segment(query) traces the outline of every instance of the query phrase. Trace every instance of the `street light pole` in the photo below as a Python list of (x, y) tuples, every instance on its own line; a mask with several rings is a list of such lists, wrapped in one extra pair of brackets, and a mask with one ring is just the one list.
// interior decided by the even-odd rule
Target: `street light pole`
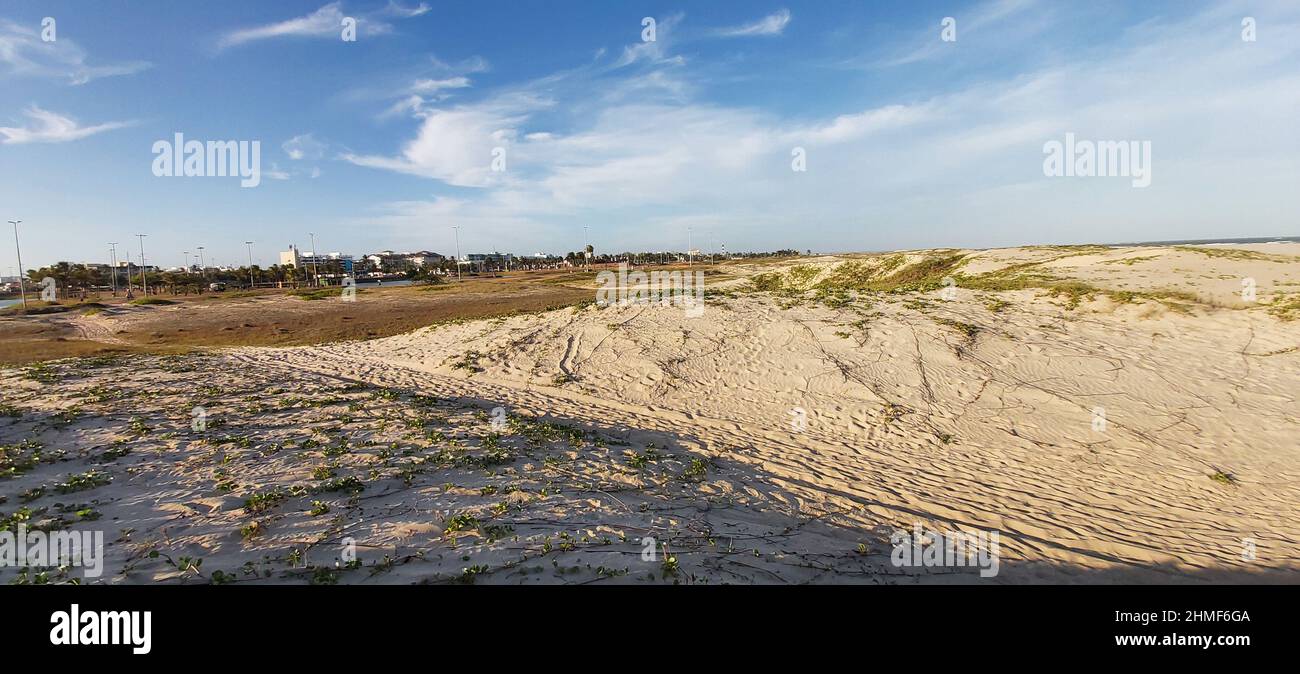
[(309, 236), (311, 237), (312, 247), (312, 264), (313, 286), (319, 286), (317, 261), (318, 257), (316, 249), (316, 245), (313, 232), (309, 232)]
[(142, 282), (142, 292), (147, 297), (148, 295), (146, 270), (144, 265), (145, 263), (145, 257), (143, 247), (143, 238), (148, 235), (144, 234), (138, 234), (136, 235), (139, 240), (140, 252), (140, 259)]
[(18, 265), (18, 275), (20, 287), (20, 294), (25, 313), (27, 309), (27, 304), (25, 294), (25, 284), (23, 280), (23, 266), (21, 260), (21, 252), (18, 234), (18, 225), (23, 221), (19, 220), (10, 220), (9, 223), (13, 225), (14, 229), (15, 241)]
[(117, 264), (116, 252), (115, 250), (116, 242), (110, 242), (111, 256), (111, 275), (113, 294), (115, 298), (117, 294), (116, 274), (118, 265)]
[(130, 264), (129, 249), (124, 250), (126, 268), (128, 273), (126, 293), (125, 297), (129, 300), (134, 298), (133, 291), (133, 274), (130, 270)]
[(203, 256), (204, 246), (197, 246), (199, 262), (201, 279), (206, 281), (206, 273), (204, 257)]
[(692, 228), (688, 227), (688, 267), (693, 266), (693, 255), (691, 233), (691, 229)]
[(255, 283), (253, 273), (253, 267), (251, 247), (254, 241), (247, 241), (245, 242), (248, 247), (249, 263), (250, 285), (250, 290), (254, 288)]
[(461, 271), (462, 263), (461, 254), (459, 246), (459, 241), (458, 232), (459, 226), (452, 226), (455, 234), (456, 250), (456, 261), (458, 276), (458, 281), (462, 281)]

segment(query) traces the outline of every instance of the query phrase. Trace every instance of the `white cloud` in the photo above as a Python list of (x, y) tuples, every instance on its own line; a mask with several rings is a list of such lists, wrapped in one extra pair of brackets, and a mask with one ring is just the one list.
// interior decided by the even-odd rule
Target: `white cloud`
[(956, 20), (957, 42), (945, 42), (940, 39), (941, 24), (937, 17), (933, 24), (915, 33), (908, 41), (910, 46), (904, 51), (896, 51), (882, 58), (870, 57), (867, 65), (874, 68), (899, 66), (921, 62), (952, 54), (954, 45), (967, 44), (976, 41), (985, 49), (1006, 45), (1021, 44), (1024, 40), (1048, 27), (1054, 19), (1053, 14), (1056, 8), (1039, 4), (1038, 0), (988, 0), (952, 17)]
[(150, 62), (136, 61), (112, 64), (90, 64), (83, 49), (71, 38), (60, 35), (56, 41), (48, 42), (41, 41), (38, 27), (25, 26), (6, 20), (0, 20), (0, 75), (8, 74), (31, 77), (49, 77), (61, 79), (72, 85), (79, 85), (101, 78), (134, 74), (151, 67)]
[(308, 15), (271, 24), (232, 31), (225, 34), (218, 40), (218, 47), (225, 48), (255, 41), (289, 36), (306, 37), (322, 37), (327, 36), (336, 37), (341, 36), (343, 15), (340, 3), (335, 2), (322, 7)]
[[(1280, 230), (1300, 214), (1300, 200), (1279, 186), (1298, 179), (1291, 149), (1300, 146), (1300, 132), (1288, 118), (1300, 105), (1300, 76), (1291, 65), (1300, 59), (1300, 11), (1278, 12), (1269, 24), (1270, 40), (1243, 44), (1231, 30), (1233, 7), (1144, 28), (1141, 40), (1125, 40), (1090, 59), (1051, 61), (1052, 67), (989, 78), (946, 92), (834, 114), (785, 117), (754, 108), (706, 102), (687, 81), (690, 73), (661, 59), (634, 71), (578, 70), (475, 103), (425, 111), (418, 134), (395, 156), (347, 156), (356, 164), (428, 177), (451, 185), (477, 188), (459, 196), (387, 206), (380, 222), (395, 229), (460, 225), (479, 228), (528, 248), (549, 248), (546, 237), (572, 238), (571, 229), (590, 223), (622, 246), (661, 249), (689, 226), (715, 228), (720, 240), (743, 238), (756, 248), (786, 245), (814, 248), (857, 241), (859, 247), (1010, 244), (1037, 241), (1090, 241), (1132, 238), (1136, 222), (1157, 238), (1192, 237), (1236, 211), (1253, 214), (1251, 232)], [(1155, 151), (1152, 188), (1134, 191), (1126, 180), (1054, 180), (1042, 176), (1042, 144), (1068, 131), (1095, 139), (1151, 140)], [(491, 148), (505, 141), (509, 166), (504, 174), (490, 173)], [(526, 99), (528, 92), (546, 92), (546, 115), (508, 101)], [(808, 172), (792, 172), (790, 151), (795, 145), (807, 149)], [(1022, 6), (1003, 3), (1003, 13)]]
[(452, 89), (470, 87), (470, 82), (468, 78), (461, 76), (452, 78), (440, 79), (431, 79), (427, 78), (416, 80), (411, 87), (411, 92), (425, 95), (436, 93), (445, 89)]
[(304, 37), (342, 39), (344, 17), (355, 18), (358, 36), (376, 36), (391, 33), (394, 26), (378, 17), (387, 17), (403, 19), (420, 16), (428, 12), (430, 7), (422, 3), (414, 8), (406, 8), (391, 2), (384, 9), (372, 14), (344, 13), (341, 2), (332, 2), (307, 15), (274, 23), (234, 30), (220, 36), (217, 43), (219, 50), (257, 41), (287, 37)]
[(769, 36), (781, 35), (791, 19), (791, 13), (786, 9), (782, 9), (755, 22), (717, 30), (715, 34), (721, 37), (736, 37)]
[(0, 127), (0, 136), (5, 137), (0, 143), (9, 144), (69, 142), (107, 131), (128, 126), (133, 122), (112, 122), (90, 126), (81, 126), (72, 118), (42, 109), (32, 105), (23, 113), (35, 123), (27, 127)]
[(423, 116), (430, 106), (449, 99), (451, 90), (467, 88), (471, 86), (470, 80), (463, 76), (438, 79), (426, 78), (417, 79), (400, 92), (401, 97), (390, 105), (379, 117), (383, 119), (408, 113), (417, 116)]
[(390, 0), (388, 4), (382, 13), (386, 15), (404, 18), (411, 18), (420, 16), (431, 11), (431, 7), (427, 3), (421, 2), (414, 6), (410, 7), (405, 7), (392, 0)]
[(388, 73), (359, 87), (348, 90), (343, 97), (352, 102), (372, 103), (376, 101), (386, 101), (387, 108), (377, 115), (380, 120), (407, 115), (420, 116), (432, 106), (445, 102), (457, 92), (472, 87), (471, 74), (483, 72), (489, 69), (487, 61), (481, 57), (476, 56), (452, 63), (447, 63), (434, 56), (429, 56), (415, 67), (394, 68)]
[(683, 18), (682, 14), (678, 13), (656, 21), (655, 26), (655, 41), (649, 41), (641, 40), (626, 46), (613, 67), (619, 68), (637, 63), (662, 64), (668, 63), (678, 65), (684, 63), (684, 58), (680, 56), (670, 57), (668, 53), (671, 47), (676, 28)]
[(517, 103), (497, 101), (490, 104), (424, 112), (421, 126), (416, 138), (407, 143), (398, 157), (344, 154), (341, 158), (358, 165), (385, 169), (437, 179), (452, 185), (481, 187), (496, 182), (491, 167), (493, 148), (508, 146), (515, 138), (517, 125), (522, 119), (523, 108)]
[(785, 138), (791, 142), (808, 144), (835, 143), (858, 139), (868, 134), (886, 129), (903, 127), (926, 119), (930, 113), (925, 107), (897, 105), (890, 105), (852, 114), (840, 115), (827, 122), (808, 127), (795, 129), (785, 134)]
[(311, 133), (297, 135), (282, 144), (282, 149), (290, 159), (297, 161), (302, 160), (317, 160), (323, 157), (327, 148), (326, 144), (314, 138)]
[(471, 74), (485, 72), (490, 69), (490, 64), (482, 57), (476, 55), (451, 64), (445, 62), (434, 56), (430, 56), (429, 60), (433, 68), (437, 71), (447, 73)]

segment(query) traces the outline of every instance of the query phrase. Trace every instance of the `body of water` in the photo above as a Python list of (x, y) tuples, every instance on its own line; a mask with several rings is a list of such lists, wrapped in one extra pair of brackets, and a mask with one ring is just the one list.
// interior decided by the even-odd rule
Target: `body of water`
[(356, 286), (365, 288), (376, 287), (399, 287), (412, 285), (412, 281), (408, 279), (390, 280), (386, 280), (381, 283), (371, 280), (363, 280), (359, 279)]
[(1300, 237), (1284, 237), (1260, 237), (1238, 238), (1205, 239), (1158, 241), (1137, 242), (1114, 244), (1106, 244), (1114, 246), (1159, 246), (1182, 245), (1222, 245), (1272, 243), (1295, 243), (1300, 242)]

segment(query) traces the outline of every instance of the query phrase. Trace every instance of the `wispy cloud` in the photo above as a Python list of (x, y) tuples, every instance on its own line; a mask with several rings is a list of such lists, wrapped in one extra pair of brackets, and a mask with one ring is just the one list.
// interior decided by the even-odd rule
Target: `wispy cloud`
[(531, 95), (507, 94), (479, 104), (415, 112), (422, 120), (417, 137), (404, 145), (399, 156), (365, 155), (346, 153), (339, 157), (354, 164), (437, 179), (451, 185), (469, 187), (482, 187), (499, 183), (502, 175), (491, 171), (492, 152), (495, 148), (509, 146), (516, 140), (518, 127), (533, 111), (549, 106), (549, 102), (543, 98)]
[(323, 157), (327, 148), (327, 144), (318, 140), (310, 133), (295, 136), (282, 144), (282, 149), (290, 159), (297, 161), (306, 160), (317, 160)]
[[(972, 35), (986, 44), (1014, 44), (1045, 28), (1052, 20), (1053, 7), (1040, 5), (1039, 0), (988, 0), (973, 7), (968, 11), (955, 14), (958, 41), (970, 39), (965, 36)], [(941, 26), (937, 16), (934, 24), (916, 33), (904, 50), (890, 54), (882, 58), (871, 58), (870, 67), (893, 67), (927, 61), (952, 52), (953, 43), (942, 42), (939, 38)]]
[(100, 78), (133, 74), (150, 68), (152, 64), (145, 61), (136, 61), (112, 64), (90, 64), (84, 50), (71, 38), (60, 36), (58, 40), (50, 42), (41, 41), (38, 28), (22, 25), (8, 20), (0, 19), (0, 75), (58, 78), (72, 85), (81, 85)]
[(33, 105), (23, 112), (32, 121), (32, 125), (22, 127), (0, 127), (0, 136), (4, 137), (0, 142), (4, 144), (44, 143), (56, 143), (73, 141), (103, 132), (128, 126), (133, 122), (112, 122), (89, 126), (81, 126), (73, 119), (67, 116), (45, 110)]
[(379, 17), (405, 19), (421, 16), (431, 9), (424, 3), (408, 8), (391, 1), (385, 9), (369, 14), (345, 14), (341, 2), (332, 2), (307, 15), (269, 24), (239, 29), (225, 33), (218, 40), (218, 49), (224, 49), (257, 41), (289, 37), (308, 38), (329, 38), (338, 39), (342, 37), (344, 19), (350, 17), (356, 20), (358, 36), (374, 36), (392, 33), (393, 25)]
[(409, 114), (420, 116), (437, 104), (443, 104), (457, 92), (474, 86), (470, 75), (487, 71), (491, 68), (484, 58), (476, 56), (450, 63), (441, 60), (434, 55), (422, 57), (415, 66), (402, 66), (392, 67), (361, 85), (343, 92), (341, 98), (349, 102), (371, 104), (378, 101), (382, 102), (388, 107), (377, 115), (378, 119), (384, 120)]
[(782, 9), (774, 13), (754, 22), (717, 30), (715, 34), (720, 37), (735, 37), (772, 36), (781, 35), (791, 19), (791, 13), (786, 9)]
[(410, 18), (422, 15), (431, 11), (431, 7), (427, 3), (421, 2), (413, 6), (409, 7), (402, 6), (394, 0), (390, 0), (388, 4), (381, 13), (390, 16), (405, 18)]
[[(1295, 175), (1252, 168), (1285, 166), (1297, 135), (1286, 114), (1300, 103), (1299, 76), (1282, 65), (1300, 55), (1300, 15), (1277, 16), (1269, 25), (1273, 39), (1244, 46), (1229, 30), (1238, 21), (1222, 10), (1144, 30), (1143, 39), (1114, 48), (1096, 58), (1023, 69), (900, 102), (792, 118), (749, 106), (712, 103), (690, 82), (690, 69), (672, 65), (666, 50), (635, 60), (641, 68), (579, 70), (524, 86), (515, 96), (544, 93), (552, 101), (544, 116), (491, 95), (482, 102), (426, 111), (416, 137), (402, 146), (400, 154), (344, 157), (355, 164), (433, 178), (449, 185), (479, 188), (430, 201), (388, 204), (379, 222), (397, 231), (461, 223), (531, 241), (575, 223), (610, 223), (608, 236), (626, 246), (662, 246), (664, 241), (707, 225), (758, 245), (786, 245), (801, 222), (819, 224), (807, 245), (862, 239), (864, 223), (891, 222), (873, 241), (876, 246), (1022, 242), (1028, 230), (1044, 241), (1119, 238), (1126, 222), (1188, 223), (1204, 217), (1184, 186), (1213, 185), (1214, 194), (1228, 194), (1225, 179), (1254, 198)], [(1142, 192), (1117, 183), (1050, 182), (1041, 176), (1042, 143), (1067, 131), (1120, 139), (1152, 139), (1157, 152), (1157, 190)], [(985, 29), (1027, 5), (1000, 2), (976, 17)], [(1098, 206), (1061, 218), (1059, 203), (1074, 203), (1084, 195)], [(506, 172), (491, 173), (491, 149), (499, 144), (508, 150)], [(790, 170), (793, 147), (807, 150), (807, 173)], [(1112, 214), (1114, 233), (1096, 224), (1098, 214)]]
[(655, 28), (655, 40), (651, 41), (644, 40), (625, 46), (621, 55), (614, 65), (615, 69), (640, 62), (655, 64), (669, 63), (679, 65), (685, 62), (681, 56), (672, 57), (668, 55), (675, 33), (676, 28), (683, 18), (683, 14), (678, 13), (656, 21)]
[[(342, 32), (344, 15), (340, 3), (335, 2), (324, 6), (308, 15), (270, 24), (240, 29), (226, 33), (218, 40), (219, 48), (226, 48), (256, 41), (285, 37), (331, 37), (338, 38)], [(364, 26), (373, 32), (377, 26)], [(358, 21), (358, 30), (360, 33), (363, 27)], [(378, 28), (381, 32), (386, 29)]]

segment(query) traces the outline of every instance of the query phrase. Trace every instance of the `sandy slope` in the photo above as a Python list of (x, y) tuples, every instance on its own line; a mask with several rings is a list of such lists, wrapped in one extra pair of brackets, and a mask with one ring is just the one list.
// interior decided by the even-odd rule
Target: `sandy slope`
[[(207, 577), (212, 569), (244, 569), (240, 581), (316, 577), (343, 582), (451, 581), (471, 576), (492, 582), (656, 582), (976, 582), (970, 570), (896, 569), (889, 563), (888, 533), (900, 527), (1000, 531), (1002, 570), (992, 581), (1287, 581), (1300, 566), (1300, 350), (1300, 329), (1260, 309), (1230, 309), (1243, 277), (1256, 278), (1263, 296), (1286, 291), (1300, 265), (1288, 259), (1230, 259), (1163, 247), (1070, 254), (1042, 249), (979, 252), (968, 263), (969, 274), (1033, 260), (1102, 287), (1183, 289), (1210, 302), (1184, 314), (1154, 300), (1118, 304), (1101, 296), (1074, 309), (1038, 291), (878, 294), (835, 307), (793, 295), (744, 294), (713, 299), (698, 319), (670, 307), (589, 308), (441, 326), (380, 340), (288, 349), (247, 348), (198, 359), (172, 374), (160, 362), (114, 372), (129, 392), (159, 390), (153, 403), (94, 412), (65, 428), (42, 427), (83, 462), (126, 434), (134, 415), (158, 430), (130, 440), (133, 454), (104, 465), (115, 481), (92, 492), (105, 516), (134, 531), (112, 551), (113, 582)], [(262, 514), (241, 507), (248, 495), (325, 482), (312, 471), (322, 465), (366, 483), (360, 495), (325, 493), (332, 513), (314, 518), (305, 512), (320, 494), (290, 493)], [(494, 436), (486, 412), (499, 405), (523, 420), (542, 418), (585, 433), (580, 442), (526, 441), (519, 427)], [(108, 376), (66, 374), (56, 391), (11, 373), (4, 384), (27, 391), (19, 406), (48, 410), (59, 395), (65, 405)], [(517, 453), (502, 465), (450, 464), (435, 456), (449, 443), (473, 454), (499, 441)], [(13, 510), (18, 492), (85, 467), (60, 461), (1, 484)], [(186, 430), (190, 404), (203, 398), (229, 425), (198, 439)], [(379, 440), (331, 457), (301, 440), (360, 433)], [(365, 568), (331, 574), (328, 568), (344, 535), (357, 538)], [(671, 543), (679, 574), (641, 556), (647, 534)], [(153, 549), (205, 559), (201, 574), (146, 555)], [(474, 515), (477, 528), (452, 532), (455, 513)], [(436, 395), (438, 404), (421, 411), (414, 394)], [(255, 519), (264, 529), (247, 539), (237, 531)], [(1255, 561), (1242, 559), (1245, 539), (1255, 541)], [(437, 418), (408, 425), (413, 408)], [(328, 401), (306, 409), (288, 396)], [(1293, 255), (1292, 247), (1268, 246), (1268, 255)], [(4, 428), (6, 444), (26, 420)], [(489, 521), (510, 531), (484, 534)], [(842, 260), (825, 257), (823, 275)], [(791, 425), (801, 410), (807, 427)]]

